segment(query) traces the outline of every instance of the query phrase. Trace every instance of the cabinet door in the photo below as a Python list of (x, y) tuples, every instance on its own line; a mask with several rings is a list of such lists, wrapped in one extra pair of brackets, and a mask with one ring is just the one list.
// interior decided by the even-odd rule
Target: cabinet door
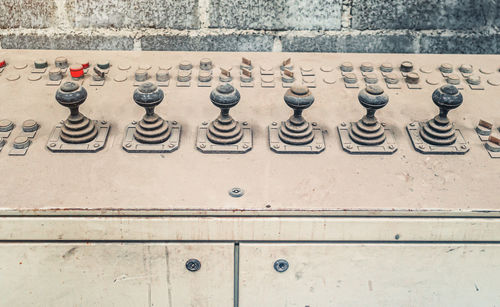
[[(500, 245), (479, 244), (283, 244), (240, 244), (239, 302), (241, 307), (268, 306), (398, 306), (500, 306)], [(289, 264), (288, 270), (281, 272), (276, 271), (272, 265), (279, 259), (285, 259)]]
[[(172, 244), (98, 243), (94, 244), (54, 243), (18, 243), (14, 244), (4, 243), (0, 245), (0, 306), (183, 306), (232, 306), (234, 288), (234, 248), (232, 244)], [(190, 259), (197, 259), (201, 264), (200, 270), (193, 272), (186, 269), (186, 262)]]

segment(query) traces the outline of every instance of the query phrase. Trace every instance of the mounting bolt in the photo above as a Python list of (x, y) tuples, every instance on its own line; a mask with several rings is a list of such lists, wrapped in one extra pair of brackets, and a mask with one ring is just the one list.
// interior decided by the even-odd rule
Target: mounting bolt
[(137, 121), (132, 121), (132, 124), (135, 125), (137, 124)]
[(322, 147), (322, 145), (321, 144), (317, 144), (315, 147), (318, 149), (321, 149)]
[(205, 121), (201, 124), (203, 125), (207, 125), (209, 123)]
[(273, 148), (278, 149), (280, 148), (280, 145), (279, 144), (275, 144), (274, 146), (273, 144)]
[(277, 122), (272, 122), (272, 126), (277, 126)]
[(464, 143), (462, 146), (461, 144), (461, 149), (466, 149), (467, 147)]
[(417, 146), (421, 149), (425, 149), (425, 147), (426, 146), (422, 145)]
[(389, 145), (389, 149), (394, 149), (396, 147), (393, 145)]
[(282, 273), (288, 270), (289, 266), (289, 263), (284, 259), (279, 259), (274, 262), (274, 268), (277, 272)]
[(249, 147), (247, 144), (243, 144), (242, 146), (245, 150), (246, 149)]
[(103, 125), (106, 125), (107, 123), (107, 121), (103, 121), (105, 120), (101, 121), (102, 126)]
[(247, 126), (248, 125), (248, 121), (247, 123), (246, 121), (242, 123), (242, 125)]
[(343, 121), (341, 124), (342, 127), (345, 127), (346, 125), (345, 121), (344, 123)]
[(133, 145), (131, 143), (127, 143), (125, 146), (125, 147), (129, 148)]
[(52, 143), (48, 146), (52, 147), (56, 147), (56, 143)]
[(204, 144), (200, 144), (199, 146), (200, 148), (204, 148), (207, 146)]
[(172, 148), (176, 145), (174, 143), (170, 143), (168, 146), (168, 147)]
[(60, 124), (64, 124), (64, 120), (62, 120), (61, 119)]
[(96, 143), (92, 146), (94, 146), (94, 148), (97, 148), (101, 145), (97, 143)]
[(312, 122), (312, 126), (317, 126), (317, 123), (316, 122)]
[(185, 265), (187, 270), (191, 272), (195, 272), (201, 269), (201, 264), (199, 260), (195, 259), (189, 259), (186, 263)]
[(173, 125), (177, 125), (179, 123), (177, 121), (173, 121), (172, 123)]
[(349, 144), (346, 146), (346, 148), (351, 149), (353, 148), (353, 146)]
[(415, 123), (411, 122), (413, 123), (410, 123), (410, 126), (413, 127), (415, 126)]

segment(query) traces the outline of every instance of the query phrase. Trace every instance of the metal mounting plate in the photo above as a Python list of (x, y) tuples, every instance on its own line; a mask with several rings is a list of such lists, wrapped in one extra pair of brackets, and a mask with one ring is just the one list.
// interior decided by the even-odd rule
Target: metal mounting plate
[(210, 141), (207, 137), (207, 133), (208, 125), (202, 124), (199, 128), (198, 126), (196, 145), (197, 149), (204, 153), (235, 153), (235, 154), (248, 152), (252, 149), (253, 143), (252, 131), (250, 127), (244, 123), (242, 123), (242, 127), (243, 135), (242, 139), (238, 142), (234, 144), (225, 145), (215, 144)]
[(392, 154), (397, 151), (397, 147), (394, 134), (390, 128), (384, 128), (385, 130), (386, 140), (382, 144), (373, 146), (357, 144), (351, 138), (349, 134), (349, 129), (356, 123), (352, 122), (348, 125), (343, 122), (338, 128), (340, 139), (343, 149), (347, 152), (351, 154)]
[(102, 150), (104, 147), (109, 133), (110, 127), (110, 123), (103, 121), (96, 121), (95, 119), (94, 123), (96, 124), (98, 131), (96, 138), (92, 141), (87, 143), (79, 144), (72, 144), (63, 142), (60, 138), (62, 124), (57, 124), (50, 135), (47, 145), (48, 149), (53, 152), (75, 152), (79, 153), (84, 152), (96, 152)]
[(174, 121), (166, 121), (170, 126), (172, 130), (170, 137), (166, 141), (162, 143), (156, 144), (144, 144), (137, 141), (133, 136), (136, 129), (136, 124), (132, 123), (128, 125), (125, 131), (125, 135), (122, 144), (123, 149), (128, 152), (133, 153), (166, 153), (175, 151), (179, 148), (181, 129), (181, 125)]
[(419, 130), (426, 122), (412, 122), (406, 127), (411, 140), (415, 150), (421, 153), (426, 154), (443, 154), (447, 155), (456, 154), (463, 154), (467, 153), (470, 149), (461, 132), (459, 129), (455, 129), (457, 136), (457, 138), (454, 144), (446, 146), (442, 146), (432, 145), (425, 142), (420, 136)]
[[(322, 152), (325, 148), (325, 143), (323, 134), (322, 129), (316, 126), (313, 126), (313, 132), (314, 136), (313, 140), (310, 144), (302, 145), (291, 145), (283, 142), (279, 137), (278, 131), (280, 126), (274, 121), (269, 127), (269, 143), (271, 150), (277, 153), (293, 153), (300, 154), (298, 153), (309, 154), (316, 154)], [(284, 122), (281, 123), (283, 126)]]

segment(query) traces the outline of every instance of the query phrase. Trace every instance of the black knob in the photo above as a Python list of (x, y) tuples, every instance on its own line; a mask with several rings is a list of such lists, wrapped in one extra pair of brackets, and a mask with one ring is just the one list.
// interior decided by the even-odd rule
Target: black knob
[(164, 92), (153, 83), (151, 82), (145, 82), (138, 87), (134, 92), (133, 97), (134, 101), (140, 106), (146, 108), (146, 110), (150, 109), (153, 110), (157, 105), (161, 103), (164, 98)]
[(56, 92), (55, 98), (59, 104), (69, 108), (73, 111), (73, 109), (78, 110), (78, 106), (86, 100), (87, 96), (87, 91), (77, 83), (69, 81), (64, 83)]
[(221, 109), (228, 109), (233, 107), (239, 103), (240, 99), (240, 94), (238, 90), (234, 88), (231, 84), (227, 83), (219, 85), (216, 89), (211, 92), (210, 97), (211, 102), (216, 106)]
[(444, 85), (433, 92), (432, 97), (433, 102), (439, 107), (440, 111), (439, 117), (446, 118), (449, 111), (458, 107), (463, 103), (463, 97), (457, 88), (453, 85)]
[(286, 91), (284, 98), (285, 103), (295, 111), (299, 111), (300, 116), (301, 111), (308, 108), (312, 105), (314, 101), (314, 97), (310, 91), (306, 86), (294, 84), (291, 88)]
[(358, 95), (358, 99), (362, 106), (368, 109), (378, 109), (382, 108), (387, 105), (389, 99), (387, 95), (381, 87), (377, 85), (370, 85), (361, 90)]

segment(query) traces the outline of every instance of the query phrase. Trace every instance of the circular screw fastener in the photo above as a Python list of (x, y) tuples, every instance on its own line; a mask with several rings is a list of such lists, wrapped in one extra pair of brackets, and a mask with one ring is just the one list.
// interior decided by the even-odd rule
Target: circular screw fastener
[(274, 265), (274, 268), (277, 272), (282, 273), (288, 270), (289, 266), (289, 262), (283, 259), (279, 259), (275, 261), (273, 267)]
[(185, 266), (187, 270), (191, 272), (195, 272), (199, 270), (200, 270), (201, 266), (201, 262), (199, 260), (195, 259), (190, 259), (186, 262)]
[(234, 198), (240, 197), (244, 195), (244, 190), (240, 188), (236, 187), (233, 188), (229, 190), (229, 195), (232, 197), (236, 197)]

